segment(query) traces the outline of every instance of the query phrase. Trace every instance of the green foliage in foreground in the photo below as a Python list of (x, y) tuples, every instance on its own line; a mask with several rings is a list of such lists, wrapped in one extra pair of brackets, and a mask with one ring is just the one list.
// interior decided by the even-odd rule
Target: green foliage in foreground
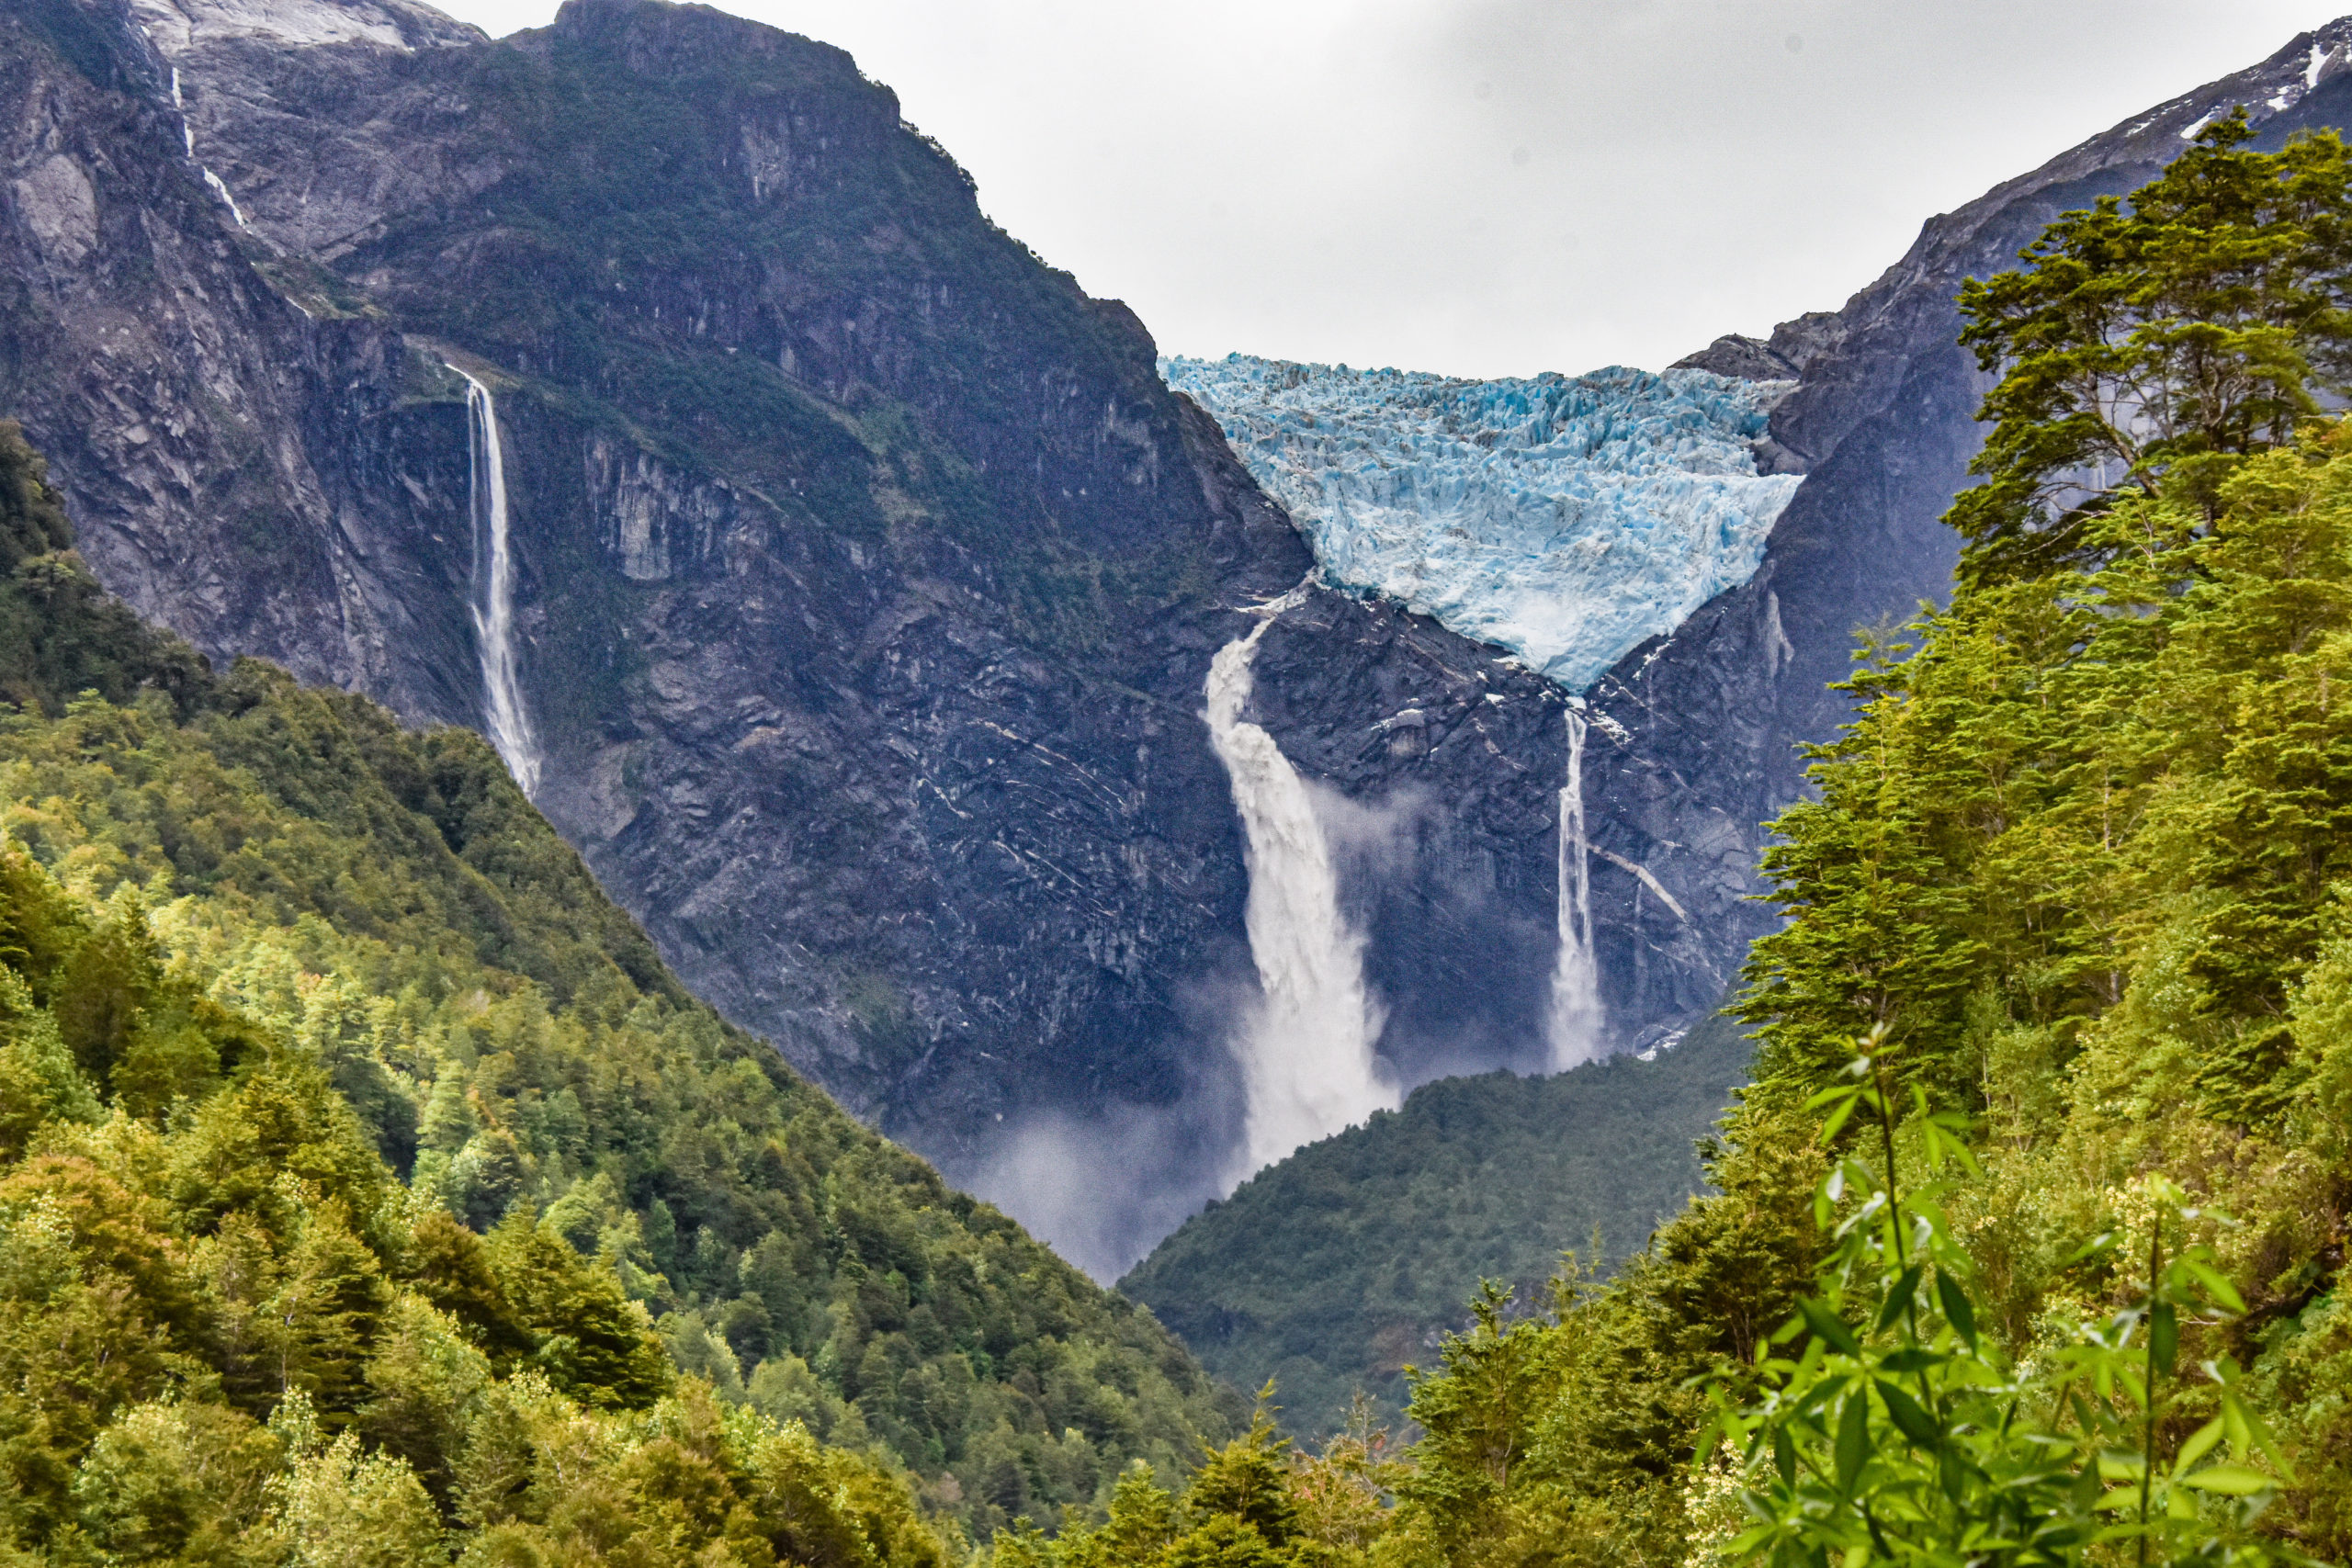
[[(2092, 525), (2100, 558), (2022, 582), (1966, 589), (1921, 624), (1909, 659), (1869, 662), (1855, 680), (1859, 716), (1814, 767), (1818, 797), (1785, 813), (1769, 865), (1791, 920), (1755, 948), (1747, 1010), (1761, 1031), (1757, 1076), (1710, 1171), (1721, 1194), (1694, 1203), (1606, 1291), (1558, 1285), (1551, 1322), (1515, 1322), (1491, 1309), (1417, 1389), (1411, 1414), (1430, 1429), (1381, 1549), (1420, 1561), (1696, 1563), (1713, 1560), (2138, 1562), (2222, 1560), (2260, 1549), (2342, 1562), (2352, 1551), (2352, 1325), (2341, 1279), (2352, 1156), (2352, 430), (2334, 428), (2240, 465), (2214, 508), (2129, 501)], [(1823, 1151), (1807, 1103), (1838, 1084), (1872, 1032), (1885, 1043), (1894, 1135), (1865, 1144), (1850, 1124)], [(1968, 1155), (1889, 1232), (1894, 1161), (1918, 1171), (1962, 1141)], [(1754, 1448), (1702, 1457), (1709, 1383)], [(2003, 1519), (1993, 1500), (2041, 1499)]]
[[(2150, 1217), (2145, 1269), (2104, 1324), (2074, 1324), (2023, 1359), (2012, 1356), (1980, 1325), (1973, 1283), (1978, 1270), (1939, 1201), (1951, 1184), (1906, 1185), (1895, 1132), (1907, 1110), (1930, 1179), (1952, 1166), (1983, 1176), (1963, 1138), (1967, 1119), (1933, 1110), (1916, 1084), (1904, 1105), (1883, 1030), (1865, 1042), (1848, 1076), (1808, 1102), (1830, 1108), (1824, 1143), (1853, 1119), (1864, 1131), (1816, 1190), (1816, 1223), (1842, 1216), (1821, 1290), (1773, 1339), (1803, 1343), (1802, 1356), (1759, 1361), (1766, 1396), (1749, 1410), (1724, 1405), (1697, 1443), (1702, 1474), (1713, 1471), (1717, 1435), (1752, 1524), (1725, 1550), (1794, 1568), (1826, 1560), (2031, 1564), (2117, 1561), (2127, 1547), (2135, 1562), (2260, 1563), (2277, 1555), (2248, 1529), (2291, 1472), (2248, 1399), (2236, 1360), (2225, 1355), (2190, 1374), (2179, 1359), (2184, 1322), (2214, 1327), (2244, 1316), (2245, 1304), (2209, 1244), (2180, 1241), (2183, 1229), (2207, 1218), (2160, 1174), (2143, 1183)], [(2071, 1262), (2112, 1249), (2112, 1232), (2096, 1237)], [(2186, 1438), (2164, 1439), (2196, 1415), (2207, 1416)]]
[(1500, 1074), (1439, 1081), (1414, 1091), (1401, 1109), (1295, 1153), (1184, 1224), (1121, 1282), (1229, 1383), (1245, 1388), (1277, 1381), (1292, 1430), (1318, 1435), (1343, 1428), (1360, 1390), (1382, 1418), (1400, 1413), (1407, 1393), (1403, 1371), (1440, 1332), (1461, 1325), (1463, 1281), (1495, 1277), (1538, 1294), (1565, 1248), (1587, 1247), (1596, 1235), (1608, 1259), (1631, 1255), (1704, 1183), (1695, 1145), (1713, 1129), (1748, 1067), (1750, 1046), (1729, 1020), (1712, 1017), (1652, 1062), (1624, 1056), (1543, 1078)]
[[(373, 705), (246, 664), (220, 679), (99, 594), (36, 507), (1, 515), (15, 559), (0, 620), (40, 633), (6, 651), (17, 710), (0, 718), (0, 1524), (22, 1547), (141, 1561), (188, 1551), (268, 1560), (420, 1561), (300, 1544), (313, 1527), (352, 1542), (444, 1528), (522, 1562), (542, 1549), (680, 1560), (723, 1540), (739, 1561), (927, 1561), (946, 1549), (915, 1507), (984, 1534), (1015, 1515), (1104, 1503), (1130, 1460), (1176, 1469), (1229, 1427), (1231, 1405), (1150, 1316), (1086, 1281), (993, 1210), (953, 1191), (687, 997), (470, 734), (404, 732)], [(42, 494), (29, 455), (0, 440), (0, 498)], [(73, 681), (102, 694), (48, 705)]]
[[(2352, 424), (2300, 423), (2244, 404), (2233, 437), (2165, 447), (2155, 483), (2125, 485), (2082, 507), (2033, 505), (1985, 534), (1950, 608), (1922, 616), (1912, 645), (1866, 648), (1845, 734), (1815, 753), (1813, 797), (1784, 813), (1767, 864), (1787, 922), (1754, 947), (1742, 1010), (1760, 1039), (1754, 1079), (1708, 1163), (1713, 1185), (1602, 1289), (1565, 1269), (1534, 1318), (1489, 1287), (1408, 1407), (1423, 1429), (1367, 1537), (1374, 1562), (1469, 1568), (1527, 1565), (2174, 1564), (2352, 1559), (2352, 1303), (2343, 1279), (2352, 1188)], [(2197, 192), (2289, 175), (2222, 136), (2129, 206), (2172, 225), (2129, 254), (2075, 254), (2106, 229), (2071, 217), (2029, 259), (2044, 281), (1974, 295), (2050, 305), (2049, 334), (2011, 339), (1994, 416), (2068, 420), (2022, 404), (2069, 342), (2104, 376), (2093, 333), (2109, 295), (2143, 313), (2115, 329), (2131, 355), (2235, 397), (2291, 368), (2277, 408), (2294, 413), (2343, 338), (2331, 295), (2302, 318), (2266, 257), (2316, 268), (2352, 209), (2331, 145), (2305, 152), (2327, 186), (2301, 211), (2199, 203)], [(2074, 460), (2018, 427), (2007, 452), (2037, 484)], [(2151, 422), (2224, 412), (2187, 402), (2143, 409)]]

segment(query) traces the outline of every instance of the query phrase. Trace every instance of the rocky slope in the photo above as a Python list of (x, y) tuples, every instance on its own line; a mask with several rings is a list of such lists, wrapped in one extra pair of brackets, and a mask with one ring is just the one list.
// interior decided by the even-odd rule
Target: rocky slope
[[(48, 451), (100, 578), (215, 657), (251, 652), (380, 697), (407, 717), (484, 724), (475, 468), (461, 369), (494, 394), (511, 531), (518, 690), (537, 742), (537, 801), (695, 987), (865, 1113), (1107, 1270), (1195, 1203), (1238, 1122), (1226, 1031), (1252, 982), (1240, 917), (1246, 885), (1232, 800), (1199, 717), (1209, 656), (1250, 624), (1233, 610), (1297, 583), (1310, 558), (1200, 413), (1159, 383), (1150, 338), (1121, 305), (1091, 299), (985, 220), (964, 174), (837, 50), (705, 10), (636, 0), (572, 0), (551, 28), (497, 42), (401, 0), (43, 0), (0, 17), (0, 174), (14, 216), (0, 238), (0, 401)], [(1361, 803), (1345, 892), (1370, 927), (1396, 1077), (1536, 1059), (1551, 943), (1554, 803), (1564, 759), (1555, 700), (1536, 679), (1419, 619), (1319, 592), (1267, 638), (1256, 713), (1302, 764)]]
[[(1973, 415), (1986, 383), (1956, 343), (1961, 322), (1952, 300), (1963, 278), (2004, 269), (2057, 213), (2143, 184), (2210, 118), (2245, 104), (2268, 148), (2300, 129), (2352, 125), (2352, 17), (2295, 39), (2264, 62), (2148, 110), (1928, 224), (1906, 256), (1837, 311), (1813, 313), (1778, 327), (1768, 341), (1727, 336), (1680, 365), (1765, 380), (1801, 375), (1800, 386), (1773, 409), (1758, 466), (1806, 478), (1776, 523), (1756, 576), (1619, 663), (1589, 694), (1609, 722), (1585, 763), (1593, 784), (1597, 937), (1611, 1002), (1630, 1024), (1657, 1015), (1676, 999), (1656, 976), (1686, 975), (1704, 958), (1728, 967), (1770, 917), (1747, 902), (1762, 824), (1804, 786), (1798, 742), (1826, 738), (1841, 719), (1841, 699), (1825, 687), (1846, 674), (1859, 627), (1901, 624), (1922, 600), (1942, 597), (1958, 549), (1939, 520), (1983, 439)], [(1646, 867), (1689, 917), (1671, 911), (1630, 867)]]
[[(0, 402), (48, 452), (99, 577), (215, 657), (250, 652), (378, 696), (408, 718), (486, 725), (482, 447), (466, 378), (495, 396), (515, 680), (541, 806), (691, 986), (864, 1113), (1106, 1272), (1123, 1266), (1213, 1186), (1240, 1124), (1229, 1035), (1251, 992), (1240, 828), (1201, 716), (1209, 658), (1309, 570), (1307, 548), (1195, 408), (1165, 389), (1148, 333), (989, 223), (964, 174), (837, 50), (707, 10), (645, 0), (570, 0), (552, 27), (495, 42), (407, 0), (28, 0), (0, 16)], [(1713, 351), (1805, 384), (1773, 413), (1764, 466), (1807, 472), (1756, 577), (1603, 678), (1592, 779), (1602, 978), (1616, 1038), (1638, 1043), (1713, 1004), (1751, 931), (1755, 826), (1797, 785), (1789, 740), (1826, 731), (1850, 629), (1935, 591), (1950, 555), (1933, 524), (1975, 440), (1948, 297), (1962, 272), (1996, 265), (2059, 206), (2132, 183), (2207, 106), (2186, 99), (1930, 226), (1913, 255), (1841, 312)], [(1343, 902), (1363, 928), (1395, 1082), (1543, 1060), (1565, 743), (1558, 693), (1519, 666), (1388, 605), (1317, 591), (1262, 639), (1250, 715), (1329, 795)], [(2344, 90), (2334, 31), (2219, 96), (2259, 94), (2272, 131), (2327, 118)]]

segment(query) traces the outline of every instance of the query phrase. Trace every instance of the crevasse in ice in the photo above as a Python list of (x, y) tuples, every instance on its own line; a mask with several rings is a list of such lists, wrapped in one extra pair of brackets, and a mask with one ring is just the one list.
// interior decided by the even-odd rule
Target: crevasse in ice
[(1385, 594), (1465, 636), (1502, 647), (1570, 690), (1580, 692), (1645, 638), (1671, 630), (1714, 594), (1746, 581), (1759, 565), (1770, 527), (1801, 480), (1757, 474), (1750, 444), (1765, 434), (1767, 412), (1789, 383), (1741, 381), (1694, 369), (1647, 373), (1618, 367), (1582, 376), (1476, 381), (1393, 370), (1365, 371), (1232, 355), (1222, 360), (1166, 359), (1162, 375), (1212, 412), (1250, 470), (1306, 530), (1325, 577), (1337, 586)]

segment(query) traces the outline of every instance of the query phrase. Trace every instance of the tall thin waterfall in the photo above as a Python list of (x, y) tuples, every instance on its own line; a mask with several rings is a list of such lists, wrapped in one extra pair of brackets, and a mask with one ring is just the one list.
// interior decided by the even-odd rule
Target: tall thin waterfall
[(477, 637), (484, 688), (483, 713), (489, 737), (526, 795), (534, 795), (541, 769), (537, 742), (520, 694), (514, 636), (514, 564), (511, 551), (502, 442), (493, 396), (488, 386), (470, 373), (450, 366), (468, 383), (473, 571), (469, 608)]
[(1600, 1054), (1603, 1014), (1592, 942), (1589, 866), (1589, 858), (1581, 773), (1587, 720), (1574, 705), (1566, 714), (1568, 746), (1566, 781), (1560, 793), (1557, 851), (1557, 911), (1558, 952), (1553, 981), (1548, 1034), (1552, 1066), (1558, 1071), (1594, 1058)]
[(1305, 783), (1264, 729), (1240, 718), (1253, 687), (1252, 660), (1272, 620), (1299, 601), (1290, 595), (1262, 607), (1261, 624), (1214, 656), (1204, 691), (1212, 747), (1231, 777), (1235, 801), (1245, 829), (1249, 886), (1245, 922), (1263, 996), (1231, 1043), (1244, 1073), (1247, 1101), (1245, 1141), (1229, 1180), (1236, 1183), (1297, 1148), (1398, 1104), (1398, 1094), (1375, 1060), (1373, 1048), (1385, 1012), (1365, 984), (1363, 970), (1363, 936), (1347, 922), (1339, 908), (1336, 867)]
[[(208, 166), (199, 165), (200, 173), (209, 188), (225, 204), (240, 228), (250, 231), (252, 227), (225, 182)], [(196, 156), (192, 126), (186, 117), (186, 105), (179, 71), (173, 66), (170, 78), (172, 101), (182, 120), (184, 152), (192, 161)]]

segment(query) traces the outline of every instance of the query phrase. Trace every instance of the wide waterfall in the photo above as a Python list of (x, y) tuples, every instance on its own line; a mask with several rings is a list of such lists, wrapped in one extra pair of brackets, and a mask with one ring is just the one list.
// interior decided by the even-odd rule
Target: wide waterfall
[(1228, 1181), (1237, 1182), (1300, 1147), (1398, 1104), (1398, 1090), (1383, 1074), (1372, 1050), (1385, 1015), (1363, 977), (1363, 936), (1348, 923), (1339, 907), (1336, 866), (1305, 782), (1264, 729), (1240, 718), (1253, 687), (1252, 660), (1274, 616), (1298, 601), (1289, 596), (1262, 607), (1261, 624), (1214, 656), (1206, 684), (1206, 716), (1213, 748), (1228, 773), (1246, 836), (1245, 859), (1249, 878), (1245, 924), (1263, 994), (1231, 1042), (1243, 1071), (1248, 1103), (1244, 1144)]
[(469, 608), (477, 637), (484, 687), (483, 714), (489, 738), (526, 795), (534, 795), (541, 769), (537, 743), (520, 693), (514, 637), (514, 566), (510, 542), (502, 442), (492, 392), (483, 381), (457, 367), (450, 366), (468, 384), (473, 570)]
[(1557, 851), (1557, 955), (1553, 980), (1548, 1034), (1552, 1066), (1560, 1071), (1595, 1058), (1600, 1052), (1603, 1016), (1592, 937), (1589, 866), (1589, 857), (1581, 773), (1587, 720), (1573, 705), (1566, 712), (1568, 744), (1566, 780), (1560, 793)]

